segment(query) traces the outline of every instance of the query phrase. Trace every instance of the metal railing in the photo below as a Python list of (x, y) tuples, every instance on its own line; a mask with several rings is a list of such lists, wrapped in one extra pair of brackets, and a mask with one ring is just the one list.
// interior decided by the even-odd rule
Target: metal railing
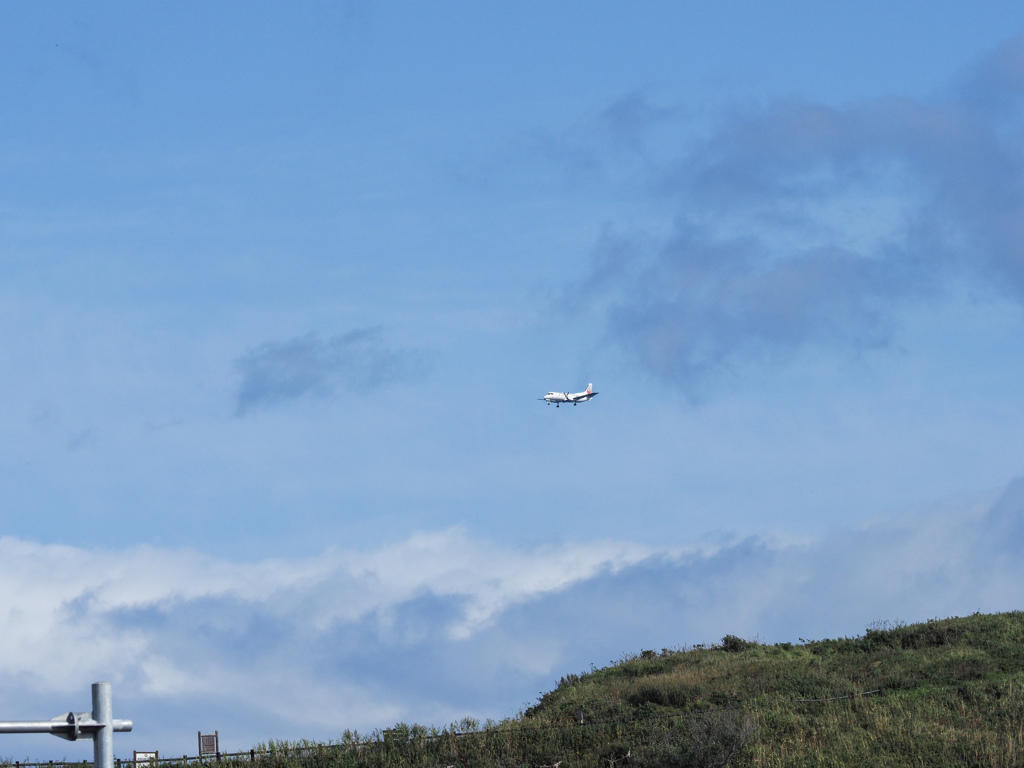
[[(214, 754), (205, 754), (201, 756), (161, 757), (154, 759), (139, 760), (114, 758), (114, 768), (141, 768), (161, 766), (208, 766), (224, 761), (240, 761), (255, 762), (265, 760), (273, 760), (278, 757), (291, 757), (300, 756), (314, 751), (347, 746), (339, 744), (324, 744), (315, 746), (304, 747), (298, 746), (272, 750), (258, 749), (229, 753), (218, 752)], [(9, 766), (13, 768), (78, 768), (83, 765), (89, 766), (89, 761), (48, 760), (36, 762), (0, 761), (0, 767)]]
[(93, 740), (94, 746), (94, 768), (114, 768), (113, 732), (117, 731), (124, 732), (132, 730), (133, 725), (131, 720), (113, 719), (112, 714), (112, 699), (110, 683), (98, 682), (92, 685), (92, 712), (69, 712), (46, 721), (16, 721), (0, 722), (0, 733), (48, 733), (70, 741), (85, 739)]

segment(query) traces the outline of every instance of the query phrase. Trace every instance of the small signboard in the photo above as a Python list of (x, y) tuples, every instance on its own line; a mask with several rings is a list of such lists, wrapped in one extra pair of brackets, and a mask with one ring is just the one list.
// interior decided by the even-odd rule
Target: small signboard
[(134, 751), (134, 766), (137, 768), (140, 766), (146, 766), (158, 763), (159, 759), (158, 751)]
[(199, 757), (206, 755), (215, 755), (219, 753), (219, 732), (215, 730), (214, 734), (206, 734), (198, 733), (199, 745)]

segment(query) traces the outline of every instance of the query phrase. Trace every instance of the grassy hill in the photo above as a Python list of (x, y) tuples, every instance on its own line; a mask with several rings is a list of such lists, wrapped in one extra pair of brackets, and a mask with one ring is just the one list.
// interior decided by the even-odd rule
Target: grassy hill
[(870, 628), (862, 637), (766, 645), (726, 635), (720, 645), (628, 655), (610, 667), (564, 676), (557, 687), (516, 718), (481, 725), (471, 720), (440, 729), (402, 724), (364, 737), (347, 732), (340, 745), (308, 745), (289, 756), (283, 745), (267, 745), (261, 753), (274, 762), (321, 766), (559, 766), (630, 766), (634, 768), (677, 766), (1024, 766), (1024, 611)]

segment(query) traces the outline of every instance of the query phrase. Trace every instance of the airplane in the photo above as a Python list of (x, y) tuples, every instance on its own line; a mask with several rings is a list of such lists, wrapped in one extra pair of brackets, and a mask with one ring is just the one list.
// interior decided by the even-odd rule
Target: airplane
[(554, 403), (558, 408), (561, 403), (571, 403), (575, 406), (578, 402), (587, 402), (599, 393), (592, 390), (592, 384), (588, 384), (586, 391), (579, 393), (570, 393), (550, 392), (542, 398), (547, 404)]

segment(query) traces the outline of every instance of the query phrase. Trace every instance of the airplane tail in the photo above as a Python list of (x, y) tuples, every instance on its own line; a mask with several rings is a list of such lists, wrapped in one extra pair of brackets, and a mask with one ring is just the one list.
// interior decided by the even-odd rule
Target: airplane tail
[(591, 394), (592, 392), (592, 387), (593, 387), (592, 383), (589, 383), (586, 392), (587, 394)]

